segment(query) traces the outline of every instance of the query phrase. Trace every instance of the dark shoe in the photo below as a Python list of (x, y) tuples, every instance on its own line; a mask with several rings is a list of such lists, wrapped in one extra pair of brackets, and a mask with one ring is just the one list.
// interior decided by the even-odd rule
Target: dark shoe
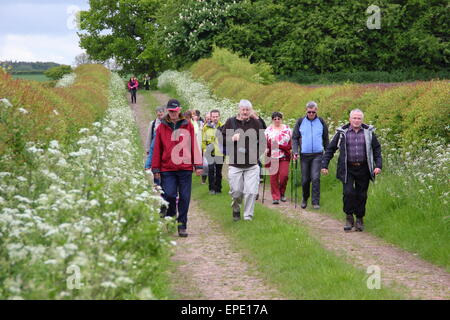
[(272, 204), (278, 205), (279, 204), (279, 200), (274, 200), (273, 199)]
[(287, 200), (288, 199), (284, 196), (281, 196), (281, 199), (280, 199), (282, 202), (286, 202)]
[(356, 222), (355, 231), (357, 231), (362, 232), (364, 229), (363, 218), (361, 217), (357, 217)]
[(217, 193), (213, 190), (210, 190), (209, 193), (210, 195), (214, 195)]
[(316, 210), (320, 209), (320, 205), (316, 204), (314, 206), (313, 204), (313, 209), (317, 209)]
[(259, 194), (256, 194), (255, 200), (258, 200), (259, 198)]
[(235, 212), (234, 210), (233, 212), (233, 220), (235, 221), (239, 221), (240, 219), (240, 211)]
[(180, 228), (179, 230), (178, 228), (178, 233), (179, 237), (187, 237), (188, 235), (188, 234), (185, 228)]
[(345, 232), (351, 231), (354, 225), (354, 219), (353, 214), (347, 214), (346, 223), (346, 225), (344, 227), (344, 231), (347, 231)]
[(305, 209), (307, 206), (307, 201), (303, 199), (302, 198), (301, 207), (303, 209)]

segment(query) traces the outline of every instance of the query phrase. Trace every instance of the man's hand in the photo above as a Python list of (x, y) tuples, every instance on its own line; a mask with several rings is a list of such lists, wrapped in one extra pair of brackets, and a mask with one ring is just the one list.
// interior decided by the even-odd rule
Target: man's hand
[(298, 160), (299, 156), (299, 154), (298, 153), (294, 153), (293, 158), (293, 160)]
[(196, 175), (199, 176), (203, 173), (203, 169), (196, 169), (195, 172)]
[(375, 168), (374, 171), (374, 175), (377, 175), (381, 173), (381, 169), (379, 168)]
[(238, 141), (239, 141), (240, 135), (241, 134), (237, 133), (232, 136), (232, 140), (233, 142)]
[(154, 178), (156, 179), (160, 179), (161, 178), (160, 173), (154, 173)]
[(328, 173), (328, 169), (324, 168), (322, 170), (321, 168), (321, 172), (323, 175), (327, 175)]

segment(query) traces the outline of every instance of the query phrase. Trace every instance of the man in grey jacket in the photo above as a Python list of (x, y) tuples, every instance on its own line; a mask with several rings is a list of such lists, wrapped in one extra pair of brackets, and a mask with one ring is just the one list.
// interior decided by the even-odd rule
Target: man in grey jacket
[[(363, 220), (367, 198), (367, 193), (370, 180), (374, 180), (375, 176), (381, 173), (382, 164), (381, 147), (374, 132), (374, 127), (363, 123), (364, 114), (360, 109), (355, 109), (350, 112), (350, 123), (338, 128), (324, 155), (322, 162), (322, 174), (328, 174), (328, 165), (337, 149), (340, 150), (337, 167), (336, 177), (343, 182), (343, 201), (344, 205), (343, 210), (347, 216), (346, 223), (344, 230), (350, 232), (354, 226), (356, 231), (363, 231), (364, 227)], [(354, 214), (356, 217), (356, 225), (354, 225)]]

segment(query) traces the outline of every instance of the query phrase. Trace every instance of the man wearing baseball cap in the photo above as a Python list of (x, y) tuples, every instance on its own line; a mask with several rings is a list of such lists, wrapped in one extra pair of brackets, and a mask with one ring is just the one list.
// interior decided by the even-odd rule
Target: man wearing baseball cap
[(187, 237), (187, 216), (190, 202), (192, 182), (192, 173), (194, 169), (197, 175), (202, 174), (202, 157), (199, 151), (195, 137), (193, 124), (181, 115), (181, 107), (179, 101), (175, 99), (168, 100), (166, 109), (169, 113), (161, 122), (156, 132), (155, 143), (152, 161), (152, 171), (156, 179), (160, 178), (161, 182), (161, 186), (165, 194), (165, 198), (169, 203), (169, 207), (167, 211), (166, 216), (176, 217), (177, 206), (176, 199), (179, 194), (178, 209), (178, 233), (180, 237)]

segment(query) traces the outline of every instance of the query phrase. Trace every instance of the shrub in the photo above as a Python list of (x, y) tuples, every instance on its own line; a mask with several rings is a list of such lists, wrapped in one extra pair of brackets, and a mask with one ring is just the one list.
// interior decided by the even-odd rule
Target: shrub
[(45, 71), (44, 74), (49, 78), (53, 80), (57, 80), (61, 79), (64, 75), (69, 74), (72, 72), (72, 68), (70, 66), (66, 65), (62, 65), (60, 66), (51, 68)]

